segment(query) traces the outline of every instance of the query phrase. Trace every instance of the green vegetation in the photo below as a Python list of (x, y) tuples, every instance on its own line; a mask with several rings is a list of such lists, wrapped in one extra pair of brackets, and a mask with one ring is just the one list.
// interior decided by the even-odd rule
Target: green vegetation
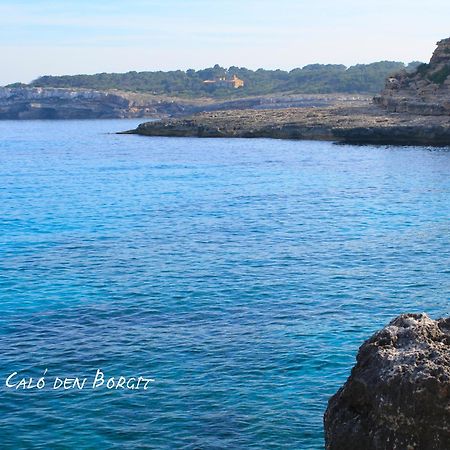
[(420, 64), (417, 68), (417, 73), (421, 75), (422, 77), (427, 79), (435, 84), (442, 85), (450, 75), (450, 66), (447, 65), (438, 70), (433, 72), (431, 64)]
[(28, 85), (24, 83), (18, 82), (10, 84), (6, 87), (11, 88), (17, 88), (28, 87)]
[[(399, 62), (382, 61), (370, 64), (359, 64), (348, 68), (343, 65), (328, 65), (314, 64), (288, 71), (259, 69), (255, 71), (244, 68), (232, 67), (226, 69), (217, 65), (211, 68), (196, 71), (191, 69), (186, 71), (152, 72), (104, 73), (91, 75), (55, 76), (42, 76), (29, 85), (43, 87), (85, 88), (102, 90), (115, 89), (128, 91), (154, 93), (152, 94), (190, 97), (207, 96), (218, 98), (271, 94), (284, 92), (301, 93), (376, 93), (382, 89), (386, 77), (401, 70), (414, 70), (420, 63), (414, 62), (407, 66)], [(204, 84), (203, 80), (210, 80), (219, 77), (232, 77), (234, 74), (245, 82), (245, 87), (235, 89), (231, 86), (216, 84)]]
[(446, 66), (441, 69), (433, 73), (428, 75), (428, 78), (434, 83), (441, 85), (444, 83), (450, 74), (450, 66)]
[(417, 72), (421, 75), (423, 76), (426, 75), (430, 67), (430, 65), (426, 63), (421, 63), (417, 68)]

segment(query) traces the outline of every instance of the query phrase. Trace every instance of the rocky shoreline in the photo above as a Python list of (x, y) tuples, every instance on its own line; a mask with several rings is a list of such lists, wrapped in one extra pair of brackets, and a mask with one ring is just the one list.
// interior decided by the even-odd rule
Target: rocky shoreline
[(368, 100), (368, 95), (332, 94), (297, 94), (281, 93), (277, 95), (248, 97), (235, 99), (191, 98), (172, 97), (147, 93), (125, 92), (116, 90), (104, 91), (82, 89), (27, 87), (14, 87), (6, 88), (0, 87), (0, 120), (28, 120), (37, 119), (46, 120), (133, 118), (155, 118), (174, 117), (202, 112), (221, 110), (266, 109), (274, 109), (296, 107), (322, 107), (345, 103), (349, 105), (357, 105)]
[(384, 91), (371, 101), (350, 104), (343, 102), (332, 105), (309, 105), (305, 108), (289, 108), (266, 110), (211, 111), (179, 118), (174, 117), (155, 122), (144, 123), (128, 133), (150, 136), (164, 136), (248, 138), (266, 138), (320, 140), (357, 144), (444, 146), (450, 145), (450, 38), (439, 42), (429, 64), (421, 64), (414, 73), (404, 72), (388, 77)]
[(315, 140), (322, 140), (345, 143), (360, 144), (450, 146), (450, 118), (446, 116), (427, 116), (387, 112), (376, 106), (368, 104), (367, 105), (350, 107), (340, 106), (320, 108), (290, 108), (274, 110), (243, 110), (207, 112), (179, 118), (168, 118), (160, 121), (143, 123), (134, 130), (126, 131), (121, 133), (151, 136), (186, 137), (264, 138)]

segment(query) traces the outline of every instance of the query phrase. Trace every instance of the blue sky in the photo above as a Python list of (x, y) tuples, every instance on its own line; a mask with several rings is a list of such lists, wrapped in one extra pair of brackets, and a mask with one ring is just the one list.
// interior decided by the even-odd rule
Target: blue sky
[(201, 68), (217, 64), (244, 66), (255, 69), (260, 67), (290, 69), (312, 63), (342, 63), (348, 65), (387, 59), (403, 61), (428, 60), (437, 40), (450, 36), (450, 2), (446, 0), (394, 0), (390, 1), (322, 0), (184, 0), (79, 0), (75, 1), (37, 0), (0, 0), (0, 44), (1, 56), (0, 85), (16, 81), (27, 82), (44, 74), (64, 74)]

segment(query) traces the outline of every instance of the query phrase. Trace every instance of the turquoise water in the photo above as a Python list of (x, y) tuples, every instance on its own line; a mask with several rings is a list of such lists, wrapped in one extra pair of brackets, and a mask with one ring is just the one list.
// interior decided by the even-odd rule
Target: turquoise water
[[(328, 143), (268, 140), (170, 139), (108, 134), (113, 131), (133, 128), (139, 121), (0, 122), (0, 381), (0, 448), (5, 449), (317, 449), (323, 448), (322, 416), (328, 399), (347, 378), (360, 343), (400, 312), (427, 312), (434, 317), (449, 314), (450, 271), (450, 151), (443, 149), (339, 146)], [(48, 382), (43, 390), (6, 388), (5, 379), (15, 371), (24, 376), (69, 377), (87, 377), (90, 381), (100, 367), (107, 377), (148, 376), (155, 380), (146, 391), (118, 389), (54, 390)]]

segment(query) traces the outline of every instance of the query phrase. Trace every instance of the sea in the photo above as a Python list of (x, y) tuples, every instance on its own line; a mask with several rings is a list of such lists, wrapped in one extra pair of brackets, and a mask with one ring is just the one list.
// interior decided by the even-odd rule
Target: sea
[(403, 312), (425, 312), (434, 318), (450, 315), (450, 148), (356, 146), (295, 140), (169, 138), (114, 134), (135, 127), (141, 120), (41, 121), (0, 121), (0, 449), (82, 449), (291, 450), (324, 448), (323, 416), (329, 398), (343, 385), (353, 367), (359, 346), (376, 331)]

